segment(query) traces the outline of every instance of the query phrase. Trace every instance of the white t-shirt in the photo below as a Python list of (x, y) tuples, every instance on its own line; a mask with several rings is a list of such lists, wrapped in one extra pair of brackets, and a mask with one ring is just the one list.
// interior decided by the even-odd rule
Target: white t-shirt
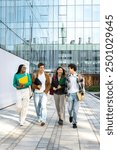
[(41, 81), (42, 85), (40, 89), (40, 90), (35, 89), (36, 94), (37, 93), (41, 93), (44, 92), (45, 88), (45, 85), (46, 79), (44, 71), (41, 75), (38, 75), (38, 79)]
[(69, 77), (69, 82), (70, 80), (69, 84), (69, 88), (68, 93), (75, 93), (79, 91), (79, 87), (77, 81), (77, 77), (78, 79), (76, 72), (73, 76), (72, 73)]

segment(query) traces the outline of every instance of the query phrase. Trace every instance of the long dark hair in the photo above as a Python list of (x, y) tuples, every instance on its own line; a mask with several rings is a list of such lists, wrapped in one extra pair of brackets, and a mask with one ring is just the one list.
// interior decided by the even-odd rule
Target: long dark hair
[(65, 71), (60, 65), (56, 70), (56, 71), (55, 75), (58, 76), (58, 72), (57, 72), (60, 68), (64, 71), (63, 72), (62, 76), (65, 76)]
[(16, 73), (17, 74), (19, 74), (20, 73), (22, 68), (24, 65), (25, 64), (21, 64), (21, 66), (20, 64)]

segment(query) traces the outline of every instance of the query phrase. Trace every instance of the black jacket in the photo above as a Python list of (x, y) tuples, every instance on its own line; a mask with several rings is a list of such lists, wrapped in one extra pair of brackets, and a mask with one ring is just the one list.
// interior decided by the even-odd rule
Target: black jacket
[(58, 78), (55, 74), (52, 79), (51, 88), (55, 87), (56, 88), (57, 88), (59, 84), (61, 87), (61, 88), (54, 91), (55, 94), (59, 95), (66, 94), (66, 77), (63, 76), (60, 80), (59, 82), (58, 79)]

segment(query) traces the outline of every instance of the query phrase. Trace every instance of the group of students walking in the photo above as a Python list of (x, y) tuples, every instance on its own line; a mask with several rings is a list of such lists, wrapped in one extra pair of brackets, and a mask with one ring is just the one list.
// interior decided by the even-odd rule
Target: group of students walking
[(55, 103), (56, 108), (58, 116), (58, 124), (62, 126), (65, 119), (65, 112), (66, 96), (68, 100), (68, 103), (69, 122), (73, 124), (73, 128), (77, 128), (77, 117), (79, 104), (79, 100), (77, 96), (77, 92), (80, 90), (79, 87), (80, 83), (82, 86), (82, 90), (84, 93), (84, 79), (81, 74), (77, 74), (77, 68), (75, 64), (69, 64), (68, 67), (68, 72), (67, 74), (63, 67), (59, 67), (57, 68), (55, 73), (52, 78), (51, 83), (49, 74), (45, 73), (44, 68), (45, 67), (43, 63), (39, 63), (38, 66), (38, 71), (34, 73), (33, 73), (32, 77), (27, 73), (26, 72), (26, 68), (24, 64), (20, 65), (17, 72), (14, 76), (13, 82), (13, 86), (17, 89), (17, 101), (16, 105), (17, 107), (17, 111), (19, 115), (19, 122), (22, 127), (24, 125), (28, 109), (29, 103), (29, 96), (30, 88), (31, 86), (34, 92), (34, 103), (38, 121), (39, 122), (41, 123), (41, 126), (44, 126), (46, 122), (47, 114), (47, 105), (46, 107), (47, 101), (47, 95), (51, 88), (52, 92), (53, 91)]

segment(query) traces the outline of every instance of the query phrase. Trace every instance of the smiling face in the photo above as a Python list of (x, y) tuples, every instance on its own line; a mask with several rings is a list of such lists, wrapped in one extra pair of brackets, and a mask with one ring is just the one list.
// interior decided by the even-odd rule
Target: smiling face
[(39, 67), (38, 70), (40, 73), (43, 73), (45, 68), (43, 65)]
[(21, 69), (21, 73), (25, 73), (26, 71), (26, 66), (24, 64)]
[(63, 72), (63, 69), (61, 68), (60, 67), (57, 71), (58, 76), (62, 76)]

